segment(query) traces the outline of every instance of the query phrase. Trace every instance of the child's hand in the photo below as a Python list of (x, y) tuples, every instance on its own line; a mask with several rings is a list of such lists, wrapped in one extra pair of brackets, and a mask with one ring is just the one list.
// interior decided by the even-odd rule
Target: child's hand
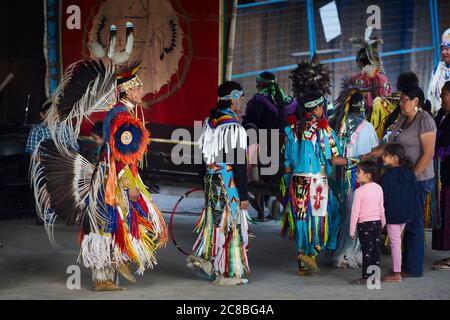
[(356, 236), (354, 235), (352, 236), (351, 234), (350, 237), (351, 240), (355, 240), (356, 238)]

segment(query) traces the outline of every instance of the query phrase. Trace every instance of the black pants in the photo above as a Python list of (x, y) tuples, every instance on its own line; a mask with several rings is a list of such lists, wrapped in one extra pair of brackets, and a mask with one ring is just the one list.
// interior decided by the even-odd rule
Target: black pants
[(362, 272), (362, 278), (366, 279), (372, 275), (367, 273), (367, 268), (372, 265), (380, 266), (380, 253), (381, 225), (381, 221), (373, 221), (369, 222), (359, 223), (357, 226), (358, 237), (360, 241), (362, 252), (363, 265)]

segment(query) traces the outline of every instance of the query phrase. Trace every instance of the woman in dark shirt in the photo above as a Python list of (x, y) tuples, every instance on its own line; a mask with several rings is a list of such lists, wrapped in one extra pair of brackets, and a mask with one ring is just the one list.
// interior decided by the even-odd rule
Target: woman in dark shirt
[[(426, 198), (429, 193), (433, 192), (435, 184), (435, 180), (433, 160), (435, 150), (436, 132), (436, 126), (433, 119), (423, 108), (425, 105), (425, 99), (423, 91), (418, 86), (409, 86), (402, 89), (400, 108), (402, 114), (397, 122), (393, 127), (393, 130), (388, 139), (389, 143), (400, 143), (405, 149), (406, 156), (412, 159), (414, 165), (413, 170), (417, 178), (419, 187), (418, 189), (416, 202), (419, 209), (413, 219), (406, 224), (403, 240), (404, 247), (403, 258), (403, 276), (419, 277), (423, 276), (424, 249), (425, 242), (424, 235), (424, 217)], [(384, 149), (385, 145), (381, 145), (368, 154), (362, 157), (363, 160), (381, 157), (384, 153)]]
[[(441, 96), (442, 102), (442, 107), (435, 117), (436, 124), (438, 128), (436, 146), (436, 156), (435, 158), (437, 170), (437, 174), (440, 180), (440, 190), (438, 190), (437, 212), (436, 216), (439, 220), (435, 223), (441, 226), (433, 230), (432, 241), (432, 248), (435, 250), (441, 250), (446, 251), (450, 250), (450, 115), (450, 80), (443, 85)], [(450, 270), (450, 257), (434, 262), (433, 270)]]

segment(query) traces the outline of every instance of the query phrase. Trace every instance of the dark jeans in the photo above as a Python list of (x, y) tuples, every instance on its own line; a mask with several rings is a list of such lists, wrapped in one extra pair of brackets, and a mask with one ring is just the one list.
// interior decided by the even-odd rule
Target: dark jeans
[(372, 265), (380, 266), (380, 256), (381, 230), (382, 228), (381, 221), (372, 221), (368, 222), (360, 223), (357, 226), (358, 237), (361, 245), (362, 253), (363, 264), (362, 269), (362, 278), (366, 279), (372, 275), (367, 273), (367, 268)]
[(423, 272), (424, 252), (424, 238), (425, 234), (424, 225), (424, 214), (426, 197), (428, 192), (432, 192), (435, 186), (434, 178), (432, 179), (423, 181), (419, 181), (419, 191), (416, 198), (417, 204), (417, 209), (412, 220), (406, 224), (404, 233), (403, 242), (404, 250), (402, 258), (402, 271), (412, 276), (422, 276)]

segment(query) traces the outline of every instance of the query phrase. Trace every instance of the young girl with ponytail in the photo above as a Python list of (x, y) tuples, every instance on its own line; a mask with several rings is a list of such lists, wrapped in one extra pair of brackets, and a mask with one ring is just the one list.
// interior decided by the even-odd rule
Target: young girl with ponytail
[(418, 191), (417, 180), (412, 168), (413, 164), (411, 159), (405, 155), (405, 150), (403, 146), (399, 144), (392, 143), (385, 146), (383, 158), (384, 165), (388, 168), (381, 179), (381, 185), (383, 190), (386, 221), (386, 227), (390, 240), (392, 260), (392, 272), (384, 276), (383, 280), (389, 282), (402, 282), (401, 269), (402, 258), (401, 247), (401, 236), (407, 222), (413, 219), (414, 213), (417, 208), (415, 199)]

